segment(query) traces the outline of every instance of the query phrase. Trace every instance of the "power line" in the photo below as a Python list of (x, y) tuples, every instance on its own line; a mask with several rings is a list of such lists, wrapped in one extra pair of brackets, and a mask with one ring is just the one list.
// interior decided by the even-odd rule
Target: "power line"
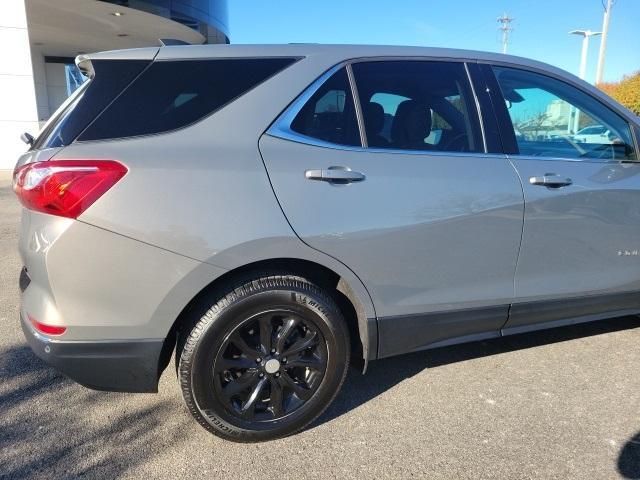
[(510, 18), (505, 12), (502, 16), (497, 18), (497, 22), (501, 24), (498, 28), (502, 33), (502, 53), (507, 53), (507, 49), (509, 40), (509, 35), (514, 29), (510, 25), (515, 19), (511, 17)]

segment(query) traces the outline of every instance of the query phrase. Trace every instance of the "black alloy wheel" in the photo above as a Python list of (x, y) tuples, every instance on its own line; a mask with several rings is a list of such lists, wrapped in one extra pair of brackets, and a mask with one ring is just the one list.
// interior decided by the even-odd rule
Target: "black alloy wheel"
[(338, 392), (345, 378), (349, 361), (349, 333), (342, 313), (329, 293), (304, 278), (291, 275), (264, 274), (248, 279), (239, 286), (219, 295), (217, 302), (207, 304), (204, 297), (201, 313), (194, 313), (191, 325), (181, 330), (178, 344), (178, 372), (183, 396), (191, 413), (204, 428), (223, 438), (241, 442), (263, 441), (292, 434), (304, 428), (325, 410)]
[(216, 357), (213, 370), (215, 390), (231, 413), (241, 419), (256, 421), (271, 421), (280, 419), (298, 409), (314, 394), (321, 382), (326, 370), (328, 352), (323, 335), (313, 323), (292, 310), (277, 309), (259, 313), (241, 323), (223, 343)]

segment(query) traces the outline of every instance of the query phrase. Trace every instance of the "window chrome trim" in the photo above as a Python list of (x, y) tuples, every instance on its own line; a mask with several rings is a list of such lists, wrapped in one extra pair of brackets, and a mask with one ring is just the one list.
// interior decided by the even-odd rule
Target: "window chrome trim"
[[(399, 56), (382, 56), (380, 57), (360, 57), (343, 61), (333, 66), (314, 81), (287, 107), (265, 132), (269, 136), (308, 145), (337, 150), (370, 152), (377, 153), (443, 156), (479, 157), (488, 158), (495, 157), (506, 158), (504, 153), (488, 153), (483, 122), (479, 106), (479, 101), (467, 66), (467, 62), (477, 62), (477, 60), (464, 58)], [(351, 65), (357, 63), (379, 61), (418, 61), (460, 63), (464, 66), (466, 75), (474, 100), (482, 137), (484, 152), (467, 152), (395, 149), (387, 148), (372, 148), (368, 147), (359, 97)], [(321, 86), (333, 75), (345, 66), (351, 89), (351, 92), (356, 110), (356, 119), (360, 134), (361, 146), (353, 146), (333, 143), (315, 138), (291, 130), (291, 124), (300, 111)]]
[(291, 129), (291, 125), (300, 111), (321, 86), (332, 76), (343, 67), (345, 66), (346, 62), (341, 62), (328, 70), (319, 77), (300, 94), (285, 110), (267, 130), (266, 133), (272, 136), (301, 143), (307, 143), (311, 145), (325, 146), (334, 144), (322, 141), (306, 135), (295, 132)]
[(360, 99), (352, 67), (350, 63), (345, 67), (351, 91), (352, 99), (356, 116), (362, 149), (368, 147), (368, 141), (366, 135), (366, 130), (364, 124), (364, 119), (361, 107)]
[(468, 83), (470, 87), (476, 109), (476, 113), (478, 121), (479, 121), (484, 153), (488, 153), (488, 150), (485, 132), (483, 117), (480, 105), (480, 102), (476, 93), (472, 77), (468, 67), (468, 62), (464, 62), (464, 67), (466, 74)]
[(270, 128), (265, 134), (272, 137), (307, 145), (335, 150), (366, 153), (389, 154), (416, 155), (442, 157), (467, 157), (490, 158), (496, 158), (505, 159), (506, 155), (502, 153), (470, 152), (446, 151), (416, 150), (394, 149), (388, 148), (352, 146), (332, 143), (310, 137), (294, 132), (290, 133), (284, 132), (272, 132)]
[(622, 163), (627, 164), (640, 163), (636, 160), (618, 159), (603, 159), (591, 158), (563, 157), (521, 154), (513, 154), (506, 154), (508, 159), (512, 160), (539, 161), (562, 162), (580, 163), (603, 164), (620, 164)]

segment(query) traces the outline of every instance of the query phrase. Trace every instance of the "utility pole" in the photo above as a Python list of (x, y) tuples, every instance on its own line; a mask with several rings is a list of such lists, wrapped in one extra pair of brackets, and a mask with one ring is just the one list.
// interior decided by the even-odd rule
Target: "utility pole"
[[(603, 78), (605, 58), (607, 38), (609, 25), (610, 17), (611, 10), (616, 0), (601, 0), (603, 1), (604, 12), (602, 32), (602, 36), (600, 46), (597, 69), (595, 83), (597, 84), (601, 83)], [(606, 6), (604, 3), (606, 1)]]
[(509, 33), (514, 30), (510, 25), (515, 19), (509, 16), (504, 12), (503, 15), (497, 18), (497, 22), (501, 24), (498, 28), (502, 33), (502, 53), (506, 54), (508, 45), (509, 37)]
[[(587, 57), (589, 42), (590, 37), (599, 35), (602, 33), (589, 30), (574, 30), (569, 32), (569, 33), (583, 36), (580, 66), (579, 77), (584, 80), (586, 75)], [(576, 133), (579, 129), (579, 123), (580, 111), (571, 106), (571, 117), (574, 121), (568, 123), (568, 133)]]

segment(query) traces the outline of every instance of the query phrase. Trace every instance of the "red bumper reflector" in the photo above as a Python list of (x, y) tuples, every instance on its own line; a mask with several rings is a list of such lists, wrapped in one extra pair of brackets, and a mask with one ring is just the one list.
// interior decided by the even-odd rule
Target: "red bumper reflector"
[(39, 322), (29, 315), (28, 316), (29, 320), (35, 329), (41, 333), (48, 335), (61, 335), (65, 333), (67, 328), (66, 327), (47, 325)]

